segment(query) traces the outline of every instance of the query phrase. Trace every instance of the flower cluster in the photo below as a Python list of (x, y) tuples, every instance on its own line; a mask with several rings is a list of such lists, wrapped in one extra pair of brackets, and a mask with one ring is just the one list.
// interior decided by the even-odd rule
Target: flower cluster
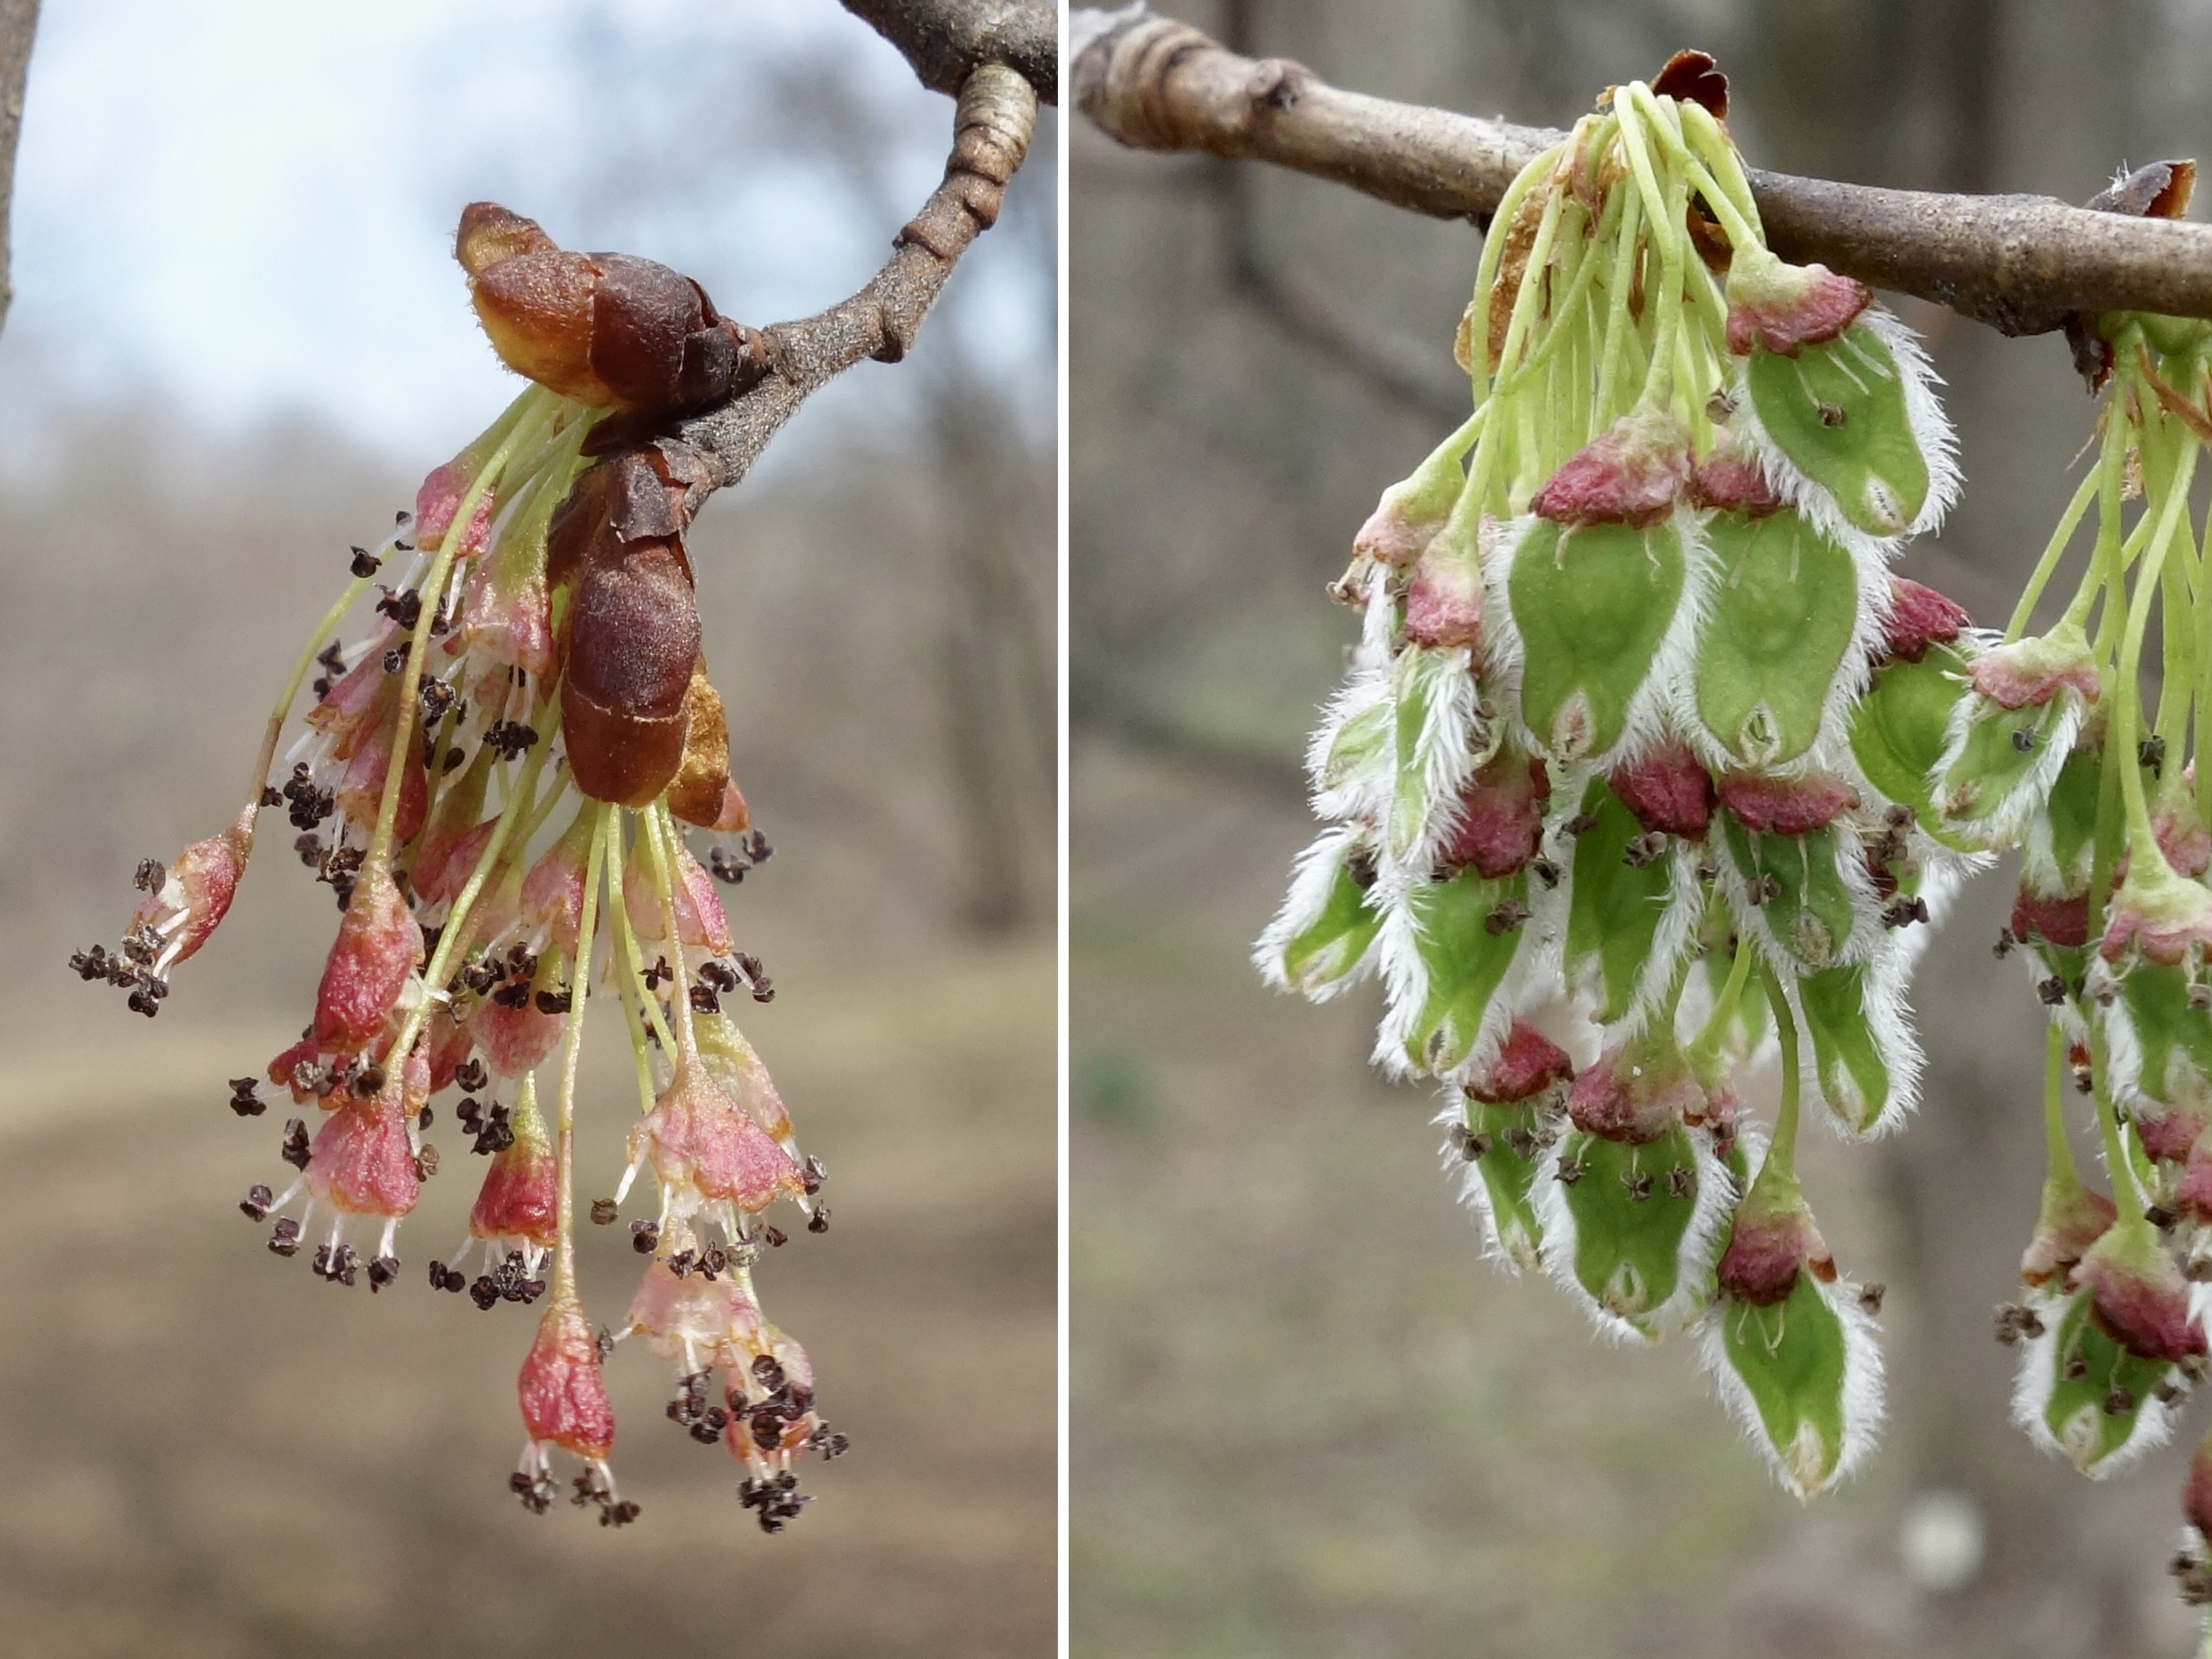
[[(1449, 1161), (1503, 1262), (1543, 1268), (1611, 1334), (1639, 1341), (1692, 1327), (1721, 1393), (1789, 1489), (1806, 1497), (1839, 1479), (1869, 1447), (1882, 1402), (1873, 1319), (1881, 1294), (1840, 1276), (1793, 1174), (1801, 1075), (1843, 1132), (1882, 1133), (1913, 1108), (1921, 1066), (1903, 996), (1926, 928), (1978, 852), (1929, 803), (1957, 690), (1946, 674), (1980, 649), (1957, 606), (1891, 570), (1908, 538), (1934, 527), (1956, 490), (1951, 438), (1918, 344), (1856, 282), (1768, 251), (1709, 60), (1685, 53), (1656, 83), (1625, 86), (1515, 180), (1496, 215), (1457, 348), (1476, 394), (1472, 418), (1379, 503), (1334, 594), (1361, 612), (1360, 643), (1308, 757), (1323, 835), (1305, 854), (1256, 960), (1270, 980), (1322, 999), (1374, 974), (1386, 994), (1375, 1060), (1442, 1088)], [(1785, 1087), (1771, 1137), (1742, 1120), (1737, 1078), (1762, 1050), (1779, 1050)]]
[[(608, 1470), (614, 1427), (600, 1370), (616, 1334), (591, 1327), (575, 1286), (573, 1161), (578, 1057), (591, 994), (610, 995), (631, 1036), (639, 1105), (621, 1191), (591, 1204), (592, 1221), (612, 1224), (639, 1168), (651, 1167), (660, 1202), (629, 1231), (646, 1272), (625, 1326), (681, 1367), (672, 1417), (708, 1443), (724, 1438), (742, 1469), (742, 1501), (772, 1532), (799, 1511), (794, 1460), (846, 1445), (815, 1415), (813, 1375), (802, 1350), (761, 1315), (751, 1276), (762, 1254), (788, 1241), (770, 1213), (787, 1200), (813, 1232), (826, 1229), (822, 1164), (801, 1152), (778, 1090), (723, 999), (773, 996), (760, 962), (736, 948), (715, 881), (735, 882), (770, 853), (732, 780), (723, 704), (706, 678), (684, 532), (709, 484), (706, 457), (653, 430), (671, 412), (729, 394), (771, 359), (763, 337), (720, 318), (695, 283), (650, 261), (562, 251), (532, 222), (483, 203), (464, 213), (456, 249), (484, 328), (507, 364), (536, 381), (482, 437), (429, 477), (381, 546), (352, 549), (352, 582), (316, 628), (270, 718), (244, 809), (227, 830), (137, 874), (143, 897), (118, 948), (81, 951), (71, 965), (157, 1014), (175, 968), (203, 946), (228, 910), (266, 809), (285, 812), (300, 860), (335, 891), (341, 916), (301, 1040), (232, 1086), (231, 1109), (249, 1118), (289, 1096), (280, 1156), (296, 1173), (282, 1191), (257, 1183), (240, 1206), (281, 1258), (306, 1251), (319, 1277), (382, 1292), (400, 1277), (397, 1231), (440, 1162), (428, 1140), (438, 1095), (458, 1091), (454, 1120), (486, 1164), (461, 1249), (428, 1267), (429, 1285), (489, 1308), (545, 1303), (518, 1384), (527, 1446), (512, 1488), (534, 1511), (552, 1503), (554, 1447), (582, 1460), (573, 1499), (616, 1526), (636, 1518)], [(289, 752), (275, 758), (295, 699), (311, 672), (313, 702)], [(377, 597), (362, 638), (325, 645), (373, 587)], [(717, 838), (705, 868), (685, 843), (686, 825)], [(727, 1406), (704, 1404), (705, 1378), (727, 1373)], [(539, 1108), (538, 1073), (555, 1075), (551, 1121)]]
[[(1918, 346), (1855, 281), (1769, 252), (1725, 125), (1725, 86), (1701, 56), (1682, 54), (1654, 84), (1624, 86), (1515, 181), (1495, 219), (1458, 348), (1476, 392), (1473, 417), (1377, 506), (1334, 593), (1362, 610), (1361, 642), (1309, 753), (1315, 809), (1326, 822), (1256, 955), (1269, 979), (1318, 999), (1378, 974), (1386, 996), (1376, 1060), (1442, 1086), (1451, 1163), (1502, 1261), (1543, 1267), (1617, 1336), (1693, 1325), (1721, 1393), (1790, 1490), (1807, 1497), (1842, 1475), (1868, 1446), (1880, 1407), (1879, 1289), (1840, 1279), (1792, 1171), (1801, 1076), (1847, 1137), (1882, 1133), (1913, 1107), (1922, 1063), (1903, 999), (1916, 952), (1959, 879), (2001, 852), (2020, 856), (2019, 892), (1996, 954), (2025, 961), (2047, 1019), (2045, 1196), (1999, 1336), (2022, 1354), (2014, 1415), (2037, 1441), (2101, 1475), (2160, 1441), (2207, 1366), (2212, 1224), (2212, 775), (2193, 753), (2212, 700), (2212, 568), (2189, 497), (2212, 426), (2212, 324), (2131, 314), (2076, 318), (2068, 330), (2103, 405), (2090, 467), (2001, 634), (1973, 630), (1957, 605), (1891, 570), (1906, 540), (1934, 527), (1957, 487), (1950, 437)], [(2188, 1541), (2173, 1564), (2191, 1601), (2212, 1602), (2212, 1438), (2184, 1492)], [(2192, 176), (2169, 163), (2117, 182), (2099, 208), (2179, 214)], [(1737, 1078), (1772, 1048), (1783, 1093), (1771, 1138), (1738, 1121)], [(2109, 1196), (2087, 1184), (2070, 1150), (2068, 1098), (2088, 1096)], [(2045, 632), (2027, 627), (2085, 526), (2090, 547), (2075, 595)], [(2147, 714), (2144, 652), (2161, 652)]]

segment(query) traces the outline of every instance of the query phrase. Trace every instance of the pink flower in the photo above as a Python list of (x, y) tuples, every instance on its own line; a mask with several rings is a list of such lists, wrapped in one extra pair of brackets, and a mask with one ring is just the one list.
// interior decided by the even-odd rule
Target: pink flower
[(1800, 836), (1822, 827), (1859, 804), (1858, 792), (1836, 776), (1817, 773), (1796, 779), (1738, 773), (1723, 776), (1717, 786), (1720, 801), (1747, 828), (1758, 833)]
[(1456, 869), (1473, 865), (1485, 879), (1496, 879), (1522, 869), (1535, 857), (1541, 838), (1543, 812), (1551, 789), (1544, 762), (1509, 746), (1502, 749), (1475, 776), (1462, 794), (1452, 829), (1439, 852), (1440, 863)]
[(1568, 1116), (1578, 1130), (1628, 1144), (1642, 1144), (1656, 1140), (1678, 1123), (1703, 1117), (1708, 1104), (1706, 1093), (1668, 1031), (1657, 1029), (1607, 1048), (1596, 1062), (1575, 1077), (1567, 1103)]
[(1690, 483), (1691, 500), (1701, 508), (1739, 513), (1750, 518), (1763, 518), (1779, 510), (1784, 504), (1768, 482), (1756, 455), (1733, 439), (1721, 444), (1694, 464)]
[[(418, 489), (415, 510), (416, 545), (424, 551), (438, 550), (481, 464), (481, 458), (465, 450), (462, 455), (430, 472)], [(487, 545), (495, 508), (493, 491), (487, 489), (478, 500), (456, 551), (456, 557), (466, 559), (481, 553)]]
[(1747, 355), (1756, 344), (1771, 352), (1793, 356), (1802, 346), (1819, 343), (1839, 335), (1869, 304), (1872, 293), (1865, 284), (1817, 264), (1799, 266), (1747, 249), (1736, 251), (1727, 288), (1729, 302), (1726, 330), (1729, 351), (1738, 356)]
[(1756, 1182), (1735, 1213), (1729, 1244), (1717, 1267), (1717, 1282), (1723, 1295), (1756, 1306), (1770, 1306), (1788, 1297), (1801, 1268), (1823, 1283), (1832, 1283), (1837, 1276), (1829, 1252), (1794, 1183), (1774, 1182), (1771, 1187)]
[(1569, 1057), (1529, 1023), (1515, 1017), (1494, 1059), (1466, 1084), (1466, 1093), (1475, 1099), (1490, 1104), (1509, 1104), (1522, 1101), (1575, 1078)]
[(584, 809), (560, 839), (533, 863), (520, 883), (519, 920), (536, 951), (554, 951), (564, 957), (574, 956), (581, 923), (582, 891), (592, 825), (592, 812)]
[(694, 1018), (695, 1032), (701, 1060), (713, 1080), (772, 1138), (796, 1159), (791, 1120), (768, 1069), (732, 1020), (721, 1014), (699, 1014)]
[[(678, 835), (675, 839), (673, 867), (670, 871), (678, 933), (684, 945), (717, 957), (733, 953), (735, 947), (725, 911), (710, 877)], [(632, 846), (623, 878), (624, 901), (632, 929), (642, 946), (664, 947), (666, 933), (661, 901), (663, 889), (642, 839)]]
[(1570, 526), (1618, 521), (1642, 527), (1666, 518), (1690, 480), (1692, 465), (1687, 433), (1666, 410), (1640, 404), (1563, 463), (1532, 499), (1530, 509), (1539, 517)]
[(636, 1519), (639, 1506), (618, 1499), (607, 1464), (616, 1428), (603, 1383), (601, 1349), (573, 1292), (560, 1292), (547, 1307), (518, 1378), (518, 1398), (528, 1438), (521, 1465), (510, 1483), (528, 1510), (544, 1514), (556, 1492), (550, 1473), (550, 1451), (555, 1446), (586, 1461), (588, 1471), (576, 1481), (575, 1504), (598, 1503), (602, 1525), (622, 1526)]
[(388, 868), (378, 864), (364, 870), (355, 886), (319, 986), (313, 1034), (319, 1052), (355, 1053), (365, 1048), (379, 1035), (420, 960), (421, 933)]
[(1884, 628), (1881, 649), (1881, 657), (1919, 663), (1930, 645), (1954, 642), (1971, 622), (1964, 607), (1931, 588), (1906, 578), (1891, 577), (1891, 609)]
[(763, 1211), (780, 1196), (803, 1197), (806, 1185), (799, 1166), (754, 1120), (727, 1094), (703, 1065), (683, 1061), (653, 1109), (629, 1133), (631, 1171), (648, 1160), (663, 1187), (664, 1218), (683, 1218), (729, 1204), (748, 1216)]
[(2087, 943), (2089, 923), (2088, 893), (2046, 897), (2037, 895), (2023, 883), (2017, 895), (2009, 926), (2013, 937), (2026, 943), (2038, 940), (2066, 949)]
[(2113, 1226), (2081, 1256), (2074, 1277), (2090, 1292), (2093, 1317), (2112, 1339), (2139, 1357), (2176, 1362), (2207, 1353), (2207, 1336), (2190, 1317), (2189, 1283), (2150, 1229)]
[(555, 1246), (558, 1228), (557, 1166), (543, 1119), (527, 1102), (518, 1104), (508, 1118), (513, 1139), (495, 1154), (470, 1213), (469, 1230), (472, 1238), (488, 1241), (519, 1241), (541, 1254)]
[(1480, 554), (1476, 548), (1455, 545), (1456, 539), (1439, 535), (1421, 555), (1407, 582), (1404, 629), (1406, 639), (1431, 648), (1479, 648), (1483, 642), (1484, 583)]
[[(540, 1009), (531, 995), (518, 1004), (501, 1000), (499, 993), (483, 1001), (469, 1016), (468, 1024), (473, 1041), (495, 1076), (518, 1078), (542, 1063), (558, 1043), (565, 1025), (563, 1014)], [(523, 981), (520, 987), (527, 993), (529, 985)]]
[(2116, 1216), (2116, 1207), (2108, 1198), (2090, 1190), (2066, 1172), (2046, 1178), (2036, 1231), (2021, 1260), (2021, 1279), (2031, 1287), (2039, 1287), (2055, 1279), (2063, 1291), (2072, 1289), (2073, 1269), (2097, 1240), (2109, 1229)]
[(1671, 738), (1641, 756), (1616, 765), (1609, 780), (1612, 789), (1648, 831), (1701, 840), (1710, 823), (1716, 798), (1714, 784), (1703, 765), (1685, 743)]
[(2126, 875), (2109, 901), (2106, 930), (2098, 948), (2104, 960), (2116, 962), (2133, 952), (2164, 966), (2179, 966), (2193, 955), (2200, 959), (2212, 944), (2212, 893), (2199, 883), (2176, 873), (2154, 847), (2144, 855), (2131, 855)]
[(2077, 627), (2063, 625), (2047, 635), (2029, 637), (1996, 646), (1978, 655), (1967, 668), (1968, 680), (1973, 690), (2008, 711), (2045, 704), (2063, 692), (2071, 691), (2085, 702), (2094, 702), (2099, 698), (2099, 679), (2087, 638)]
[(399, 1079), (392, 1078), (370, 1099), (349, 1094), (326, 1119), (313, 1141), (312, 1155), (306, 1172), (308, 1188), (317, 1201), (343, 1214), (376, 1216), (393, 1221), (411, 1213), (420, 1195), (420, 1179), (408, 1129), (410, 1117)]

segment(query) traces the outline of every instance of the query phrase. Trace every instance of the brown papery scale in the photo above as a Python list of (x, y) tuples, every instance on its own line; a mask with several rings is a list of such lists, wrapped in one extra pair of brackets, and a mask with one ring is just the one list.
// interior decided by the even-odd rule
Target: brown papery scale
[(719, 833), (734, 833), (749, 827), (749, 814), (744, 798), (730, 777), (727, 727), (722, 700), (708, 680), (703, 659), (696, 664), (684, 700), (686, 736), (681, 767), (667, 793), (670, 808), (677, 819)]
[(561, 632), (564, 668), (562, 688), (563, 726), (574, 781), (587, 797), (632, 807), (648, 805), (676, 778), (684, 756), (687, 697), (698, 662), (700, 628), (682, 532), (689, 518), (684, 487), (663, 479), (666, 459), (655, 450), (629, 450), (598, 462), (581, 477), (552, 520), (547, 552), (549, 584), (572, 594)]
[(519, 374), (591, 407), (632, 411), (694, 409), (726, 401), (759, 381), (773, 367), (773, 348), (766, 335), (721, 317), (698, 282), (656, 262), (622, 254), (562, 250), (536, 223), (492, 203), (476, 203), (463, 211), (455, 255), (469, 274), (472, 300), (487, 335), (503, 361)]

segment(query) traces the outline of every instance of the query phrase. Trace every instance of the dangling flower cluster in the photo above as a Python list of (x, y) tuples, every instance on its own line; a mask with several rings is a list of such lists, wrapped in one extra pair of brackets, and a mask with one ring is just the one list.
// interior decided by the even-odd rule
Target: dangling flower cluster
[[(799, 1511), (794, 1460), (846, 1445), (817, 1418), (806, 1355), (760, 1314), (751, 1277), (760, 1254), (788, 1240), (770, 1212), (788, 1199), (813, 1232), (826, 1229), (820, 1162), (801, 1153), (771, 1076), (723, 1005), (725, 996), (773, 995), (762, 964), (736, 948), (714, 881), (735, 882), (770, 853), (730, 776), (724, 707), (706, 678), (684, 532), (710, 485), (708, 457), (664, 435), (671, 415), (727, 397), (775, 368), (766, 338), (721, 318), (691, 279), (640, 258), (562, 251), (532, 222), (483, 203), (464, 212), (456, 247), (481, 321), (504, 361), (537, 383), (459, 456), (431, 473), (382, 546), (352, 550), (352, 582), (317, 627), (270, 717), (245, 807), (227, 830), (137, 874), (144, 896), (118, 949), (81, 951), (71, 966), (124, 990), (139, 1013), (158, 1013), (175, 968), (203, 945), (229, 909), (265, 808), (286, 811), (300, 860), (334, 889), (342, 914), (305, 1030), (264, 1074), (293, 1104), (279, 1152), (296, 1173), (281, 1192), (257, 1183), (241, 1206), (281, 1258), (308, 1250), (319, 1277), (381, 1292), (400, 1276), (397, 1232), (439, 1161), (427, 1139), (438, 1094), (460, 1090), (455, 1120), (486, 1165), (461, 1249), (428, 1267), (429, 1285), (491, 1307), (545, 1303), (518, 1384), (527, 1446), (512, 1489), (539, 1513), (554, 1501), (553, 1448), (582, 1460), (573, 1499), (616, 1526), (636, 1518), (608, 1469), (614, 1427), (600, 1370), (616, 1335), (588, 1321), (575, 1285), (573, 1150), (578, 1056), (590, 994), (610, 994), (631, 1035), (639, 1104), (620, 1192), (591, 1204), (593, 1222), (612, 1224), (637, 1170), (651, 1167), (660, 1203), (629, 1231), (647, 1267), (626, 1326), (682, 1367), (671, 1416), (708, 1443), (724, 1437), (742, 1468), (742, 1501), (772, 1532)], [(373, 584), (378, 595), (365, 638), (324, 645)], [(294, 698), (317, 669), (303, 731), (272, 774)], [(251, 1118), (266, 1111), (263, 1076), (233, 1079), (231, 1109)], [(684, 841), (683, 825), (714, 835), (709, 875)], [(713, 1366), (729, 1374), (726, 1407), (702, 1402)], [(551, 1123), (539, 1109), (537, 1072), (556, 1071)]]
[[(1929, 804), (1954, 681), (1979, 648), (1957, 606), (1891, 569), (1909, 537), (1934, 527), (1956, 491), (1951, 437), (1918, 343), (1856, 281), (1772, 254), (1726, 125), (1725, 82), (1701, 54), (1680, 54), (1656, 82), (1622, 86), (1514, 180), (1494, 221), (1456, 353), (1474, 382), (1475, 412), (1368, 518), (1334, 595), (1361, 611), (1361, 640), (1308, 757), (1322, 833), (1255, 954), (1264, 975), (1318, 1000), (1378, 975), (1386, 1002), (1374, 1059), (1389, 1072), (1440, 1086), (1449, 1161), (1504, 1264), (1542, 1267), (1611, 1334), (1639, 1341), (1693, 1328), (1720, 1391), (1790, 1491), (1807, 1497), (1840, 1479), (1870, 1447), (1882, 1400), (1873, 1321), (1882, 1293), (1840, 1276), (1793, 1174), (1801, 1072), (1844, 1133), (1882, 1133), (1913, 1108), (1921, 1065), (1903, 996), (1926, 928), (1978, 852)], [(1783, 1099), (1771, 1137), (1739, 1121), (1738, 1075), (1770, 1046), (1783, 1061)]]

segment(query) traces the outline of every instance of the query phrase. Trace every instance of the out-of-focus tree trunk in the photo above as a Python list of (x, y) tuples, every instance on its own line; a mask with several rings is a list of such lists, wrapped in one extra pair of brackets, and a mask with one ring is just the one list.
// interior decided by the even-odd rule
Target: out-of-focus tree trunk
[(4, 327), (12, 298), (10, 224), (14, 163), (23, 111), (27, 70), (40, 0), (0, 0), (0, 327)]

